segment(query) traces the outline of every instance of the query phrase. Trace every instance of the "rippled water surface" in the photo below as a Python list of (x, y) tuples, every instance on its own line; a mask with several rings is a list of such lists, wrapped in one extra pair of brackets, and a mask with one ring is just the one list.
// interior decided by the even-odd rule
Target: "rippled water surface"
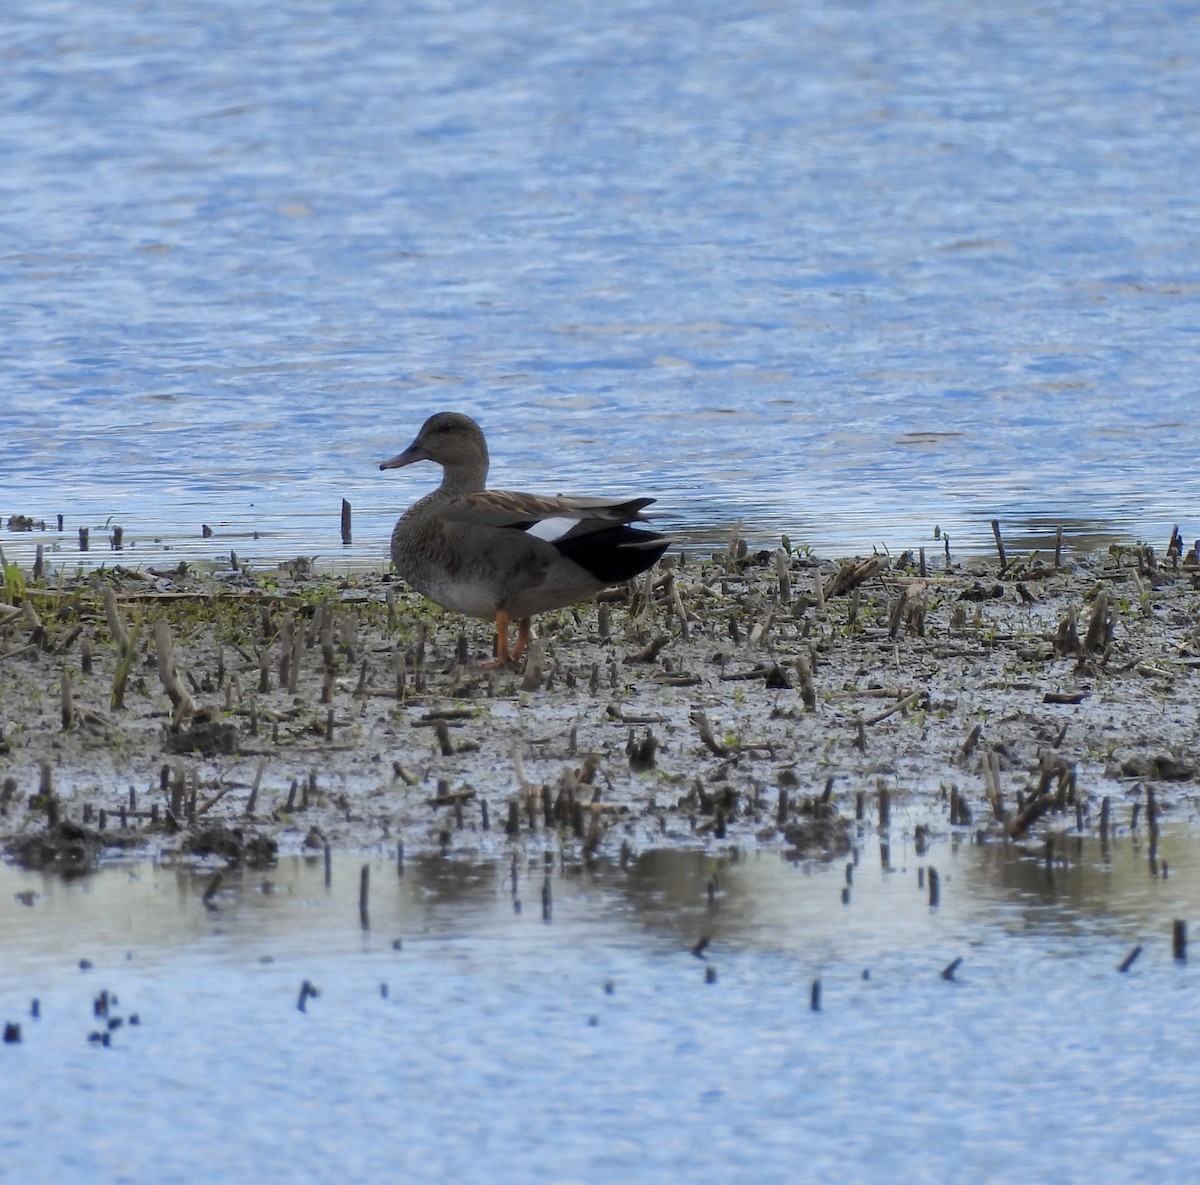
[[(287, 859), (267, 873), (227, 874), (210, 910), (200, 900), (210, 875), (144, 862), (68, 883), (0, 867), (0, 1019), (21, 1023), (22, 1042), (0, 1046), (0, 1163), (15, 1182), (94, 1182), (641, 1181), (760, 1180), (1067, 1182), (1175, 1180), (1200, 1150), (1192, 1115), (1199, 1081), (1195, 967), (1171, 958), (1171, 919), (1196, 917), (1200, 866), (1187, 836), (1164, 835), (1154, 876), (1144, 847), (1125, 837), (1106, 850), (1091, 841), (1059, 840), (1060, 864), (1048, 869), (1040, 852), (939, 841), (923, 856), (894, 833), (886, 864), (876, 841), (864, 836), (847, 903), (845, 866), (794, 866), (772, 851), (739, 856), (666, 851), (582, 868), (542, 858), (418, 859), (398, 870), (381, 857), (335, 856), (328, 888), (320, 860)], [(109, 1012), (125, 1020), (102, 1048), (92, 1000), (104, 989), (118, 997)], [(369, 931), (358, 920), (359, 866), (371, 864)], [(933, 909), (917, 875), (937, 866), (942, 903)], [(1115, 969), (1136, 942), (1145, 949), (1124, 975)], [(297, 1010), (304, 979), (321, 993)], [(820, 1012), (811, 1009), (813, 979), (821, 980)], [(701, 959), (690, 952), (702, 935), (711, 940)]]
[[(496, 483), (527, 489), (656, 493), (668, 528), (705, 542), (743, 518), (747, 534), (841, 551), (929, 542), (939, 524), (960, 552), (990, 546), (989, 518), (1033, 539), (1061, 524), (1082, 539), (1200, 533), (1200, 404), (1194, 386), (1199, 283), (1200, 19), (1186, 4), (889, 2), (532, 4), (499, 0), (266, 4), (260, 0), (147, 4), (16, 0), (1, 11), (0, 175), (0, 516), (67, 517), (60, 559), (74, 563), (74, 530), (120, 522), (138, 560), (225, 555), (381, 563), (391, 518), (429, 485), (431, 472), (377, 473), (430, 411), (450, 406), (474, 413), (490, 433)], [(355, 543), (341, 547), (337, 513), (343, 496), (355, 505)], [(0, 543), (24, 563), (37, 539), (3, 533)]]

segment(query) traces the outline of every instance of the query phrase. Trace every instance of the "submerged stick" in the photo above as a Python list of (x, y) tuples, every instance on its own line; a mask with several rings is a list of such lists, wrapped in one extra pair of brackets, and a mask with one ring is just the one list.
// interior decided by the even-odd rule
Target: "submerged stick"
[(1126, 973), (1139, 956), (1143, 949), (1140, 944), (1134, 946), (1131, 950), (1117, 967), (1117, 970), (1122, 973)]

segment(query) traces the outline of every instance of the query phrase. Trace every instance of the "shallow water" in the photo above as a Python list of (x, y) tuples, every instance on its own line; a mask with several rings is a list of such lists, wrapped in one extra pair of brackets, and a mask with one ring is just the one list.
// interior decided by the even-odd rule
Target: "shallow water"
[[(1150, 876), (1146, 850), (1125, 837), (1105, 853), (1094, 841), (1059, 841), (1070, 865), (1048, 871), (1038, 853), (939, 841), (920, 858), (894, 832), (887, 869), (874, 840), (864, 836), (848, 905), (841, 904), (845, 866), (792, 866), (772, 852), (718, 858), (701, 852), (650, 852), (622, 872), (615, 862), (550, 870), (551, 921), (542, 920), (543, 857), (519, 861), (515, 895), (507, 858), (410, 860), (401, 878), (383, 857), (371, 858), (370, 931), (358, 925), (358, 857), (336, 856), (328, 890), (320, 860), (287, 859), (271, 872), (227, 876), (211, 912), (200, 901), (209, 874), (141, 863), (70, 883), (0, 870), (0, 1016), (22, 1022), (23, 1042), (0, 1047), (0, 1158), (16, 1181), (428, 1181), (797, 1179), (892, 1181), (1170, 1180), (1198, 1151), (1190, 1107), (1198, 1081), (1194, 967), (1171, 960), (1170, 919), (1196, 915), (1200, 864), (1187, 834), (1166, 834), (1160, 850), (1171, 875)], [(141, 1022), (115, 1029), (108, 1049), (88, 1043), (94, 996), (104, 988), (120, 998), (112, 1012)], [(927, 864), (941, 871), (941, 905), (932, 909), (916, 875)], [(321, 991), (302, 1014), (295, 1005), (304, 978)], [(1114, 969), (1135, 942), (1146, 948), (1126, 975)], [(821, 979), (821, 1011), (809, 1009), (812, 979)], [(703, 962), (689, 952), (701, 935), (712, 936)], [(964, 960), (951, 982), (939, 973), (957, 956)]]
[[(121, 523), (135, 563), (241, 555), (256, 562), (317, 553), (328, 563), (381, 563), (392, 516), (429, 485), (431, 473), (378, 474), (374, 464), (406, 443), (427, 412), (450, 405), (476, 414), (489, 430), (497, 485), (658, 494), (667, 528), (707, 541), (741, 518), (752, 540), (783, 532), (824, 552), (929, 544), (937, 524), (960, 552), (990, 548), (989, 518), (1000, 516), (1014, 539), (1065, 528), (1083, 544), (1136, 535), (1163, 545), (1177, 520), (1189, 539), (1200, 532), (1200, 405), (1193, 382), (1200, 248), (1195, 176), (1200, 147), (1200, 23), (1182, 6), (1020, 2), (996, 11), (938, 0), (793, 6), (676, 3), (542, 6), (493, 0), (275, 5), (253, 0), (154, 5), (65, 1), (5, 6), (0, 244), (0, 513), (68, 520), (60, 561), (74, 564), (75, 529)], [(337, 515), (343, 496), (356, 507), (355, 543), (341, 547)], [(1, 533), (6, 554), (28, 564), (36, 538)]]

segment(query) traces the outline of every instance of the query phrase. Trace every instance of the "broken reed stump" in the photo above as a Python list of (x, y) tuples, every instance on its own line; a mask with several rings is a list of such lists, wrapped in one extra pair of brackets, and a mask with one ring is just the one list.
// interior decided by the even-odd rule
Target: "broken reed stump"
[(64, 665), (61, 672), (60, 681), (60, 706), (62, 727), (64, 731), (69, 730), (73, 727), (75, 718), (70, 668)]
[(348, 500), (343, 498), (341, 502), (341, 538), (343, 546), (352, 544), (352, 529), (351, 524), (352, 514), (351, 505)]
[(109, 705), (114, 709), (123, 709), (125, 688), (132, 667), (137, 631), (136, 624), (132, 633), (127, 628), (121, 617), (114, 592), (107, 584), (102, 590), (106, 620), (111, 638), (117, 650), (117, 662), (115, 666)]
[[(285, 613), (280, 621), (279, 636), (279, 662), (278, 671), (279, 685), (285, 689), (289, 686), (290, 678), (293, 636), (295, 625), (295, 619), (293, 613)], [(260, 690), (267, 690), (260, 683)]]
[(811, 662), (805, 655), (798, 655), (794, 663), (797, 674), (802, 702), (808, 712), (816, 709), (816, 696)]
[(791, 601), (791, 583), (788, 565), (788, 555), (781, 547), (774, 552), (774, 564), (778, 587), (778, 595), (780, 602), (786, 604)]
[(999, 575), (1003, 576), (1007, 568), (1007, 560), (998, 518), (991, 520), (991, 526), (997, 549), (1000, 564)]
[(929, 903), (930, 907), (936, 907), (940, 905), (940, 877), (935, 867), (929, 866), (927, 870), (927, 879)]
[(1175, 919), (1173, 923), (1173, 956), (1176, 961), (1185, 962), (1187, 958), (1187, 924), (1185, 919)]
[(364, 864), (361, 869), (360, 878), (359, 911), (361, 928), (369, 931), (369, 880), (370, 868), (368, 864)]
[(173, 706), (172, 717), (172, 725), (177, 728), (183, 719), (197, 711), (197, 705), (181, 679), (177, 670), (169, 626), (164, 618), (155, 622), (154, 633), (158, 673)]
[(999, 755), (996, 751), (992, 750), (981, 754), (981, 770), (985, 784), (985, 788), (992, 810), (994, 819), (1003, 824), (1006, 818), (1002, 793), (999, 782)]
[(1096, 596), (1083, 646), (1085, 653), (1095, 654), (1104, 652), (1112, 642), (1115, 631), (1116, 617), (1115, 610), (1111, 608), (1108, 588), (1102, 588)]
[(529, 644), (526, 650), (526, 662), (525, 669), (520, 688), (525, 691), (536, 691), (541, 687), (545, 657), (543, 643), (538, 639), (533, 639)]
[(249, 816), (254, 814), (262, 779), (267, 763), (267, 758), (260, 758), (257, 766), (250, 793), (245, 806), (245, 814)]

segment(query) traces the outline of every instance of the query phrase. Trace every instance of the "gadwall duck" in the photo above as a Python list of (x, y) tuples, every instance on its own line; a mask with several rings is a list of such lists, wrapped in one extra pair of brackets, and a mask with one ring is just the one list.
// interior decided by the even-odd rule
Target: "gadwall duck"
[[(460, 413), (442, 412), (429, 417), (406, 450), (379, 465), (381, 469), (397, 468), (428, 459), (443, 467), (441, 486), (419, 500), (398, 520), (391, 538), (391, 555), (397, 572), (410, 586), (445, 609), (496, 623), (495, 662), (487, 665), (505, 665), (517, 661), (530, 639), (532, 615), (570, 605), (649, 569), (671, 542), (660, 534), (626, 525), (647, 520), (640, 512), (655, 500), (649, 497), (618, 501), (605, 498), (553, 497), (485, 489), (490, 457), (483, 432), (474, 420)], [(511, 619), (520, 622), (515, 648), (508, 650), (508, 626)]]

